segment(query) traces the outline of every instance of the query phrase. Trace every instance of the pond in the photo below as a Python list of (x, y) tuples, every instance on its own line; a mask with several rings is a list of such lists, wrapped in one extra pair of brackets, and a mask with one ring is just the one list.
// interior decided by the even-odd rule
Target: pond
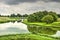
[(25, 33), (29, 33), (28, 28), (27, 30), (27, 25), (24, 24), (20, 22), (13, 22), (15, 23), (11, 22), (7, 22), (9, 23), (4, 23), (0, 24), (0, 35), (4, 35), (13, 34), (20, 34)]
[[(9, 35), (9, 34), (25, 34), (25, 33), (30, 33), (30, 30), (29, 31), (30, 27), (28, 28), (26, 24), (20, 22), (17, 22), (17, 21), (15, 22), (2, 23), (2, 24), (0, 24), (0, 35)], [(60, 31), (54, 31), (50, 29), (49, 33), (54, 32), (54, 34), (52, 36), (54, 36), (54, 37), (60, 37)], [(42, 33), (42, 30), (43, 30), (43, 33), (44, 33), (44, 30), (46, 30), (46, 28), (44, 28), (42, 29), (42, 28), (38, 28), (38, 30), (41, 30)], [(32, 28), (31, 28), (31, 31), (33, 32), (33, 31), (37, 31), (35, 30), (35, 26), (32, 31)], [(45, 29), (43, 30), (43, 29)], [(32, 27), (32, 26), (31, 26)]]

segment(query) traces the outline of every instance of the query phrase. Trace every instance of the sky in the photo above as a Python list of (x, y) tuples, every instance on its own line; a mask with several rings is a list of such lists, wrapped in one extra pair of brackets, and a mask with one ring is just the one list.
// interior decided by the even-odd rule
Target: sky
[(59, 14), (60, 12), (60, 0), (0, 0), (0, 14), (3, 15), (7, 15), (14, 14), (12, 13), (18, 14), (18, 13), (23, 15), (24, 14), (30, 14), (38, 11), (42, 11), (46, 10), (49, 11), (53, 11)]

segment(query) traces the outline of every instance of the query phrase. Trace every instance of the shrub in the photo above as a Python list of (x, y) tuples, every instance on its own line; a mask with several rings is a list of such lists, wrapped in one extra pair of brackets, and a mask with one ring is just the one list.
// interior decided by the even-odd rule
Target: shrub
[(43, 23), (44, 22), (48, 24), (53, 22), (54, 20), (52, 15), (47, 15), (45, 16), (41, 19)]
[(42, 22), (51, 23), (57, 21), (58, 16), (57, 15), (55, 12), (49, 11), (51, 12), (43, 11), (42, 12), (40, 11), (29, 15), (27, 20), (29, 21), (27, 22)]

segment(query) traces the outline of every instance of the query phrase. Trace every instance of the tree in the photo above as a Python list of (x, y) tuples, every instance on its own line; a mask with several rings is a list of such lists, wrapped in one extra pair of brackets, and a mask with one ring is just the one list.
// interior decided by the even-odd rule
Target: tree
[(52, 15), (47, 15), (45, 16), (41, 19), (43, 23), (44, 22), (48, 24), (53, 22), (54, 20)]
[[(31, 22), (44, 22), (41, 20), (45, 19), (44, 20), (46, 19), (44, 17), (48, 15), (49, 18), (50, 16), (51, 19), (47, 18), (46, 20), (51, 20), (52, 19), (53, 16), (53, 21), (53, 22), (57, 21), (58, 16), (57, 15), (55, 12), (49, 11), (51, 12), (45, 11), (38, 11), (40, 12), (36, 12), (34, 13), (29, 15), (28, 17), (28, 21)], [(52, 21), (51, 21), (51, 22), (52, 22)]]
[(16, 15), (15, 14), (11, 14), (10, 18), (11, 17), (16, 17)]
[(1, 13), (0, 16), (1, 18)]
[(49, 14), (53, 16), (54, 21), (57, 21), (58, 16), (57, 15), (55, 12), (50, 11)]
[(37, 20), (35, 18), (37, 17), (33, 14), (28, 16), (28, 21), (31, 22), (35, 22)]
[(23, 17), (28, 17), (28, 15), (26, 14), (24, 14)]
[(18, 17), (22, 17), (23, 16), (19, 14), (15, 15)]
[(60, 14), (57, 14), (59, 18), (60, 18)]

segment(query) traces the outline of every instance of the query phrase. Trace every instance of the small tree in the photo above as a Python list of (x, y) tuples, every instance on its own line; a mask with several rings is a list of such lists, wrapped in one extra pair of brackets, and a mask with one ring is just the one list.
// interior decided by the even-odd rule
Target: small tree
[(28, 17), (28, 15), (26, 14), (24, 14), (23, 17)]
[(23, 15), (18, 14), (15, 16), (20, 17)]
[(15, 14), (11, 14), (10, 17), (16, 17), (16, 15)]
[(33, 14), (28, 16), (28, 21), (31, 22), (36, 22), (36, 16)]
[(41, 19), (43, 23), (44, 22), (48, 24), (54, 22), (53, 16), (51, 15), (47, 15), (45, 16)]
[(55, 12), (50, 11), (49, 14), (53, 16), (54, 21), (57, 21), (58, 16), (57, 15)]

